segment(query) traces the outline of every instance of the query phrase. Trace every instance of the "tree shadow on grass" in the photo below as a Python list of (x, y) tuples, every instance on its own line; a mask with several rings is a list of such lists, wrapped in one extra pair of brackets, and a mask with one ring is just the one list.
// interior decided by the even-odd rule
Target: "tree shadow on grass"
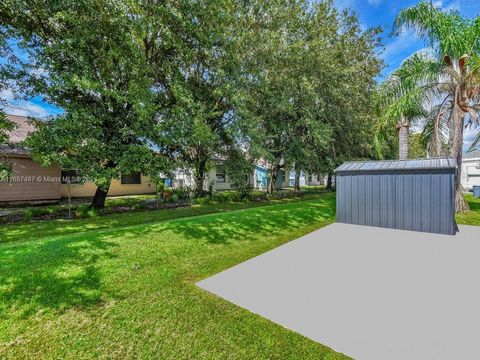
[(285, 232), (291, 230), (327, 221), (334, 219), (335, 214), (335, 210), (329, 202), (313, 202), (311, 203), (294, 204), (275, 207), (266, 207), (249, 210), (226, 213), (216, 216), (208, 216), (196, 218), (192, 218), (169, 222), (165, 224), (164, 229), (177, 233), (188, 239), (205, 240), (213, 244), (227, 244), (233, 241), (241, 241), (252, 240), (260, 236), (267, 236), (273, 233)]
[(0, 321), (8, 316), (24, 318), (41, 311), (62, 310), (74, 307), (82, 307), (97, 306), (102, 303), (102, 267), (108, 259), (115, 258), (115, 248), (128, 239), (144, 239), (156, 233), (163, 232), (168, 236), (160, 237), (161, 241), (170, 241), (169, 233), (179, 235), (181, 240), (205, 241), (212, 244), (228, 244), (235, 241), (255, 241), (258, 237), (284, 233), (307, 226), (334, 220), (334, 201), (328, 200), (322, 201), (296, 203), (228, 212), (219, 214), (180, 219), (165, 222), (86, 233), (52, 240), (0, 246)]
[(472, 197), (472, 198), (467, 199), (471, 211), (480, 211), (480, 199), (477, 199)]
[(21, 318), (25, 318), (41, 310), (62, 310), (73, 307), (86, 307), (101, 304), (101, 277), (99, 273), (99, 262), (106, 258), (111, 258), (115, 256), (110, 250), (117, 245), (99, 236), (93, 236), (88, 238), (78, 236), (65, 239), (60, 239), (24, 245), (0, 247), (0, 310), (0, 319), (8, 314), (8, 310), (14, 309), (15, 315)]

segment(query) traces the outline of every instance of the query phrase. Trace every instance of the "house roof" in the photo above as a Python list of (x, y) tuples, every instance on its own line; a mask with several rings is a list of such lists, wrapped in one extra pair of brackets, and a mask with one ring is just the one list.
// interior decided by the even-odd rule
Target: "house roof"
[(402, 170), (436, 169), (453, 169), (457, 168), (456, 160), (453, 158), (430, 158), (426, 159), (398, 160), (369, 161), (346, 162), (341, 165), (335, 170), (336, 172), (369, 171)]
[(480, 158), (480, 149), (472, 151), (471, 151), (464, 154), (463, 157), (465, 159)]
[(9, 139), (9, 143), (14, 144), (18, 144), (22, 142), (27, 138), (28, 134), (35, 131), (35, 126), (33, 125), (28, 117), (13, 115), (7, 115), (7, 119), (14, 124), (14, 129), (8, 133)]
[(6, 116), (9, 121), (13, 123), (13, 129), (7, 133), (8, 139), (6, 144), (0, 144), (0, 154), (17, 155), (29, 155), (29, 151), (21, 146), (29, 134), (35, 131), (35, 127), (31, 121), (28, 117), (13, 115), (7, 115)]
[(19, 155), (26, 156), (30, 155), (30, 151), (21, 147), (12, 146), (8, 145), (0, 145), (0, 154), (13, 155)]

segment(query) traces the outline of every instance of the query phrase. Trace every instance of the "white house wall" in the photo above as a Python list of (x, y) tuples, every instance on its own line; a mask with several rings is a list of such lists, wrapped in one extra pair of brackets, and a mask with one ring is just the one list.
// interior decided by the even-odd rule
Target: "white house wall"
[(462, 162), (462, 177), (461, 182), (463, 187), (465, 191), (470, 191), (474, 185), (480, 186), (480, 158), (473, 158), (471, 159), (464, 159)]
[(175, 172), (173, 182), (173, 187), (176, 188), (182, 187), (193, 188), (195, 185), (195, 183), (193, 175), (193, 171), (184, 169), (176, 169)]

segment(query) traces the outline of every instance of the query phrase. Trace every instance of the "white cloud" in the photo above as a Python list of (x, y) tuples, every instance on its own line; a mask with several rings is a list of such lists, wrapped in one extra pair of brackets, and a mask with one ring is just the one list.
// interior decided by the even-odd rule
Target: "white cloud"
[[(383, 59), (388, 63), (394, 60), (400, 60), (405, 58), (405, 52), (411, 52), (408, 56), (416, 50), (411, 48), (419, 44), (419, 38), (413, 33), (409, 31), (402, 31), (395, 39), (385, 46), (385, 50), (382, 54)], [(412, 52), (409, 51), (412, 50)]]
[(14, 100), (14, 95), (12, 91), (13, 90), (8, 89), (4, 89), (0, 91), (0, 99), (4, 101), (10, 102)]
[(15, 103), (10, 103), (3, 109), (7, 114), (23, 116), (29, 116), (41, 118), (44, 118), (52, 114), (48, 110), (30, 101), (15, 101)]
[(50, 115), (52, 115), (51, 111), (47, 108), (33, 102), (33, 101), (17, 99), (14, 93), (11, 89), (7, 88), (0, 91), (0, 99), (6, 102), (6, 103), (2, 110), (8, 114), (22, 116), (29, 116), (41, 118), (44, 118)]
[(460, 11), (461, 7), (460, 1), (458, 0), (454, 0), (456, 1), (453, 1), (447, 5), (445, 6), (444, 10), (455, 10)]
[(436, 0), (438, 1), (433, 1), (433, 7), (438, 8), (442, 8), (443, 4), (443, 1), (441, 0)]
[(377, 6), (381, 4), (382, 0), (368, 0), (368, 4), (372, 6)]

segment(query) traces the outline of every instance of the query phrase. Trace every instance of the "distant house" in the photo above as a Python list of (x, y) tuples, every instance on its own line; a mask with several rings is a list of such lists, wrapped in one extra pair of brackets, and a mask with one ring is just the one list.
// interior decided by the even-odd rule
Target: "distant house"
[[(326, 184), (325, 177), (324, 175), (314, 174), (310, 174), (303, 171), (301, 171), (299, 179), (299, 183), (300, 187), (309, 186), (319, 186), (324, 185)], [(287, 173), (289, 173), (288, 184), (284, 185), (287, 186), (293, 187), (295, 184), (295, 170), (291, 170)]]
[[(234, 188), (231, 184), (224, 165), (225, 159), (216, 155), (211, 161), (211, 165), (207, 173), (204, 185), (204, 189), (207, 190), (211, 187), (213, 191), (218, 191), (231, 190)], [(175, 171), (172, 178), (167, 178), (165, 181), (166, 186), (170, 186), (174, 188), (182, 187), (195, 188), (195, 180), (191, 169), (178, 168)], [(266, 190), (268, 186), (268, 171), (264, 161), (257, 161), (253, 170), (248, 179), (250, 186), (255, 189)], [(279, 189), (286, 186), (284, 172), (282, 169), (277, 177), (276, 188)]]
[(318, 174), (306, 174), (305, 177), (306, 178), (305, 183), (308, 186), (321, 186), (326, 185), (326, 175)]
[[(7, 115), (8, 119), (14, 123), (14, 128), (9, 134), (9, 140), (7, 144), (0, 144), (0, 156), (7, 159), (13, 169), (13, 177), (10, 182), (3, 178), (0, 182), (0, 203), (45, 202), (55, 202), (67, 197), (92, 197), (96, 190), (96, 185), (91, 182), (82, 182), (78, 173), (74, 170), (61, 169), (57, 166), (42, 167), (32, 159), (29, 150), (22, 146), (29, 133), (35, 132), (35, 128), (27, 117)], [(107, 196), (118, 196), (156, 193), (156, 187), (149, 177), (136, 173), (134, 174), (124, 174), (118, 179), (113, 179)], [(213, 191), (231, 190), (232, 186), (226, 173), (223, 158), (215, 156), (212, 160), (212, 165), (207, 174), (205, 184), (205, 189), (212, 187)], [(267, 190), (269, 177), (266, 161), (261, 160), (256, 162), (255, 167), (249, 176), (248, 180), (253, 189)], [(183, 187), (193, 188), (195, 183), (192, 170), (178, 168), (171, 178), (166, 179), (165, 184), (174, 188)], [(289, 172), (287, 177), (285, 170), (280, 170), (275, 185), (276, 190), (293, 185), (295, 176), (294, 172)], [(300, 185), (323, 185), (323, 177), (302, 173)]]
[(466, 191), (470, 191), (474, 185), (480, 186), (480, 150), (477, 150), (470, 152), (463, 155), (462, 166), (462, 175), (461, 182), (463, 187)]
[[(293, 187), (295, 184), (295, 180), (296, 172), (295, 170), (292, 170), (288, 171), (289, 175), (288, 182), (288, 186)], [(300, 173), (299, 180), (299, 186), (302, 187), (306, 185), (306, 179), (305, 174), (302, 170)]]
[[(231, 190), (232, 188), (225, 170), (224, 163), (224, 159), (216, 156), (213, 160), (213, 165), (207, 175), (206, 188), (211, 184), (214, 191)], [(265, 162), (260, 160), (255, 164), (255, 168), (249, 176), (248, 180), (253, 189), (267, 189), (268, 185), (268, 171)], [(282, 169), (278, 174), (275, 189), (280, 189), (285, 186), (285, 173)]]
[[(63, 197), (90, 197), (94, 195), (96, 188), (95, 184), (91, 182), (79, 183), (75, 170), (62, 170), (57, 166), (43, 167), (33, 161), (28, 150), (21, 146), (29, 133), (34, 132), (35, 128), (26, 117), (7, 115), (8, 119), (14, 124), (14, 128), (9, 134), (9, 143), (0, 145), (0, 154), (12, 165), (13, 176), (10, 182), (3, 178), (0, 184), (0, 203), (45, 202), (53, 202), (58, 201)], [(108, 195), (114, 196), (155, 193), (155, 186), (148, 177), (138, 174), (125, 174), (118, 180), (112, 180)], [(73, 179), (69, 183), (68, 179)]]
[[(225, 159), (217, 156), (212, 161), (212, 165), (207, 174), (204, 187), (207, 190), (211, 184), (213, 191), (231, 190), (232, 186), (229, 181), (228, 176), (225, 171), (224, 164)], [(252, 188), (262, 190), (267, 190), (269, 181), (268, 165), (264, 160), (260, 160), (255, 163), (255, 167), (248, 179)], [(166, 179), (166, 185), (176, 188), (182, 186), (193, 188), (195, 184), (193, 174), (193, 170), (183, 169), (178, 168), (175, 172), (172, 179)], [(277, 177), (275, 188), (280, 189), (285, 187), (294, 186), (295, 178), (295, 170), (286, 170), (281, 169)], [(326, 176), (318, 174), (309, 174), (302, 171), (300, 178), (300, 186), (320, 186), (326, 184)]]

